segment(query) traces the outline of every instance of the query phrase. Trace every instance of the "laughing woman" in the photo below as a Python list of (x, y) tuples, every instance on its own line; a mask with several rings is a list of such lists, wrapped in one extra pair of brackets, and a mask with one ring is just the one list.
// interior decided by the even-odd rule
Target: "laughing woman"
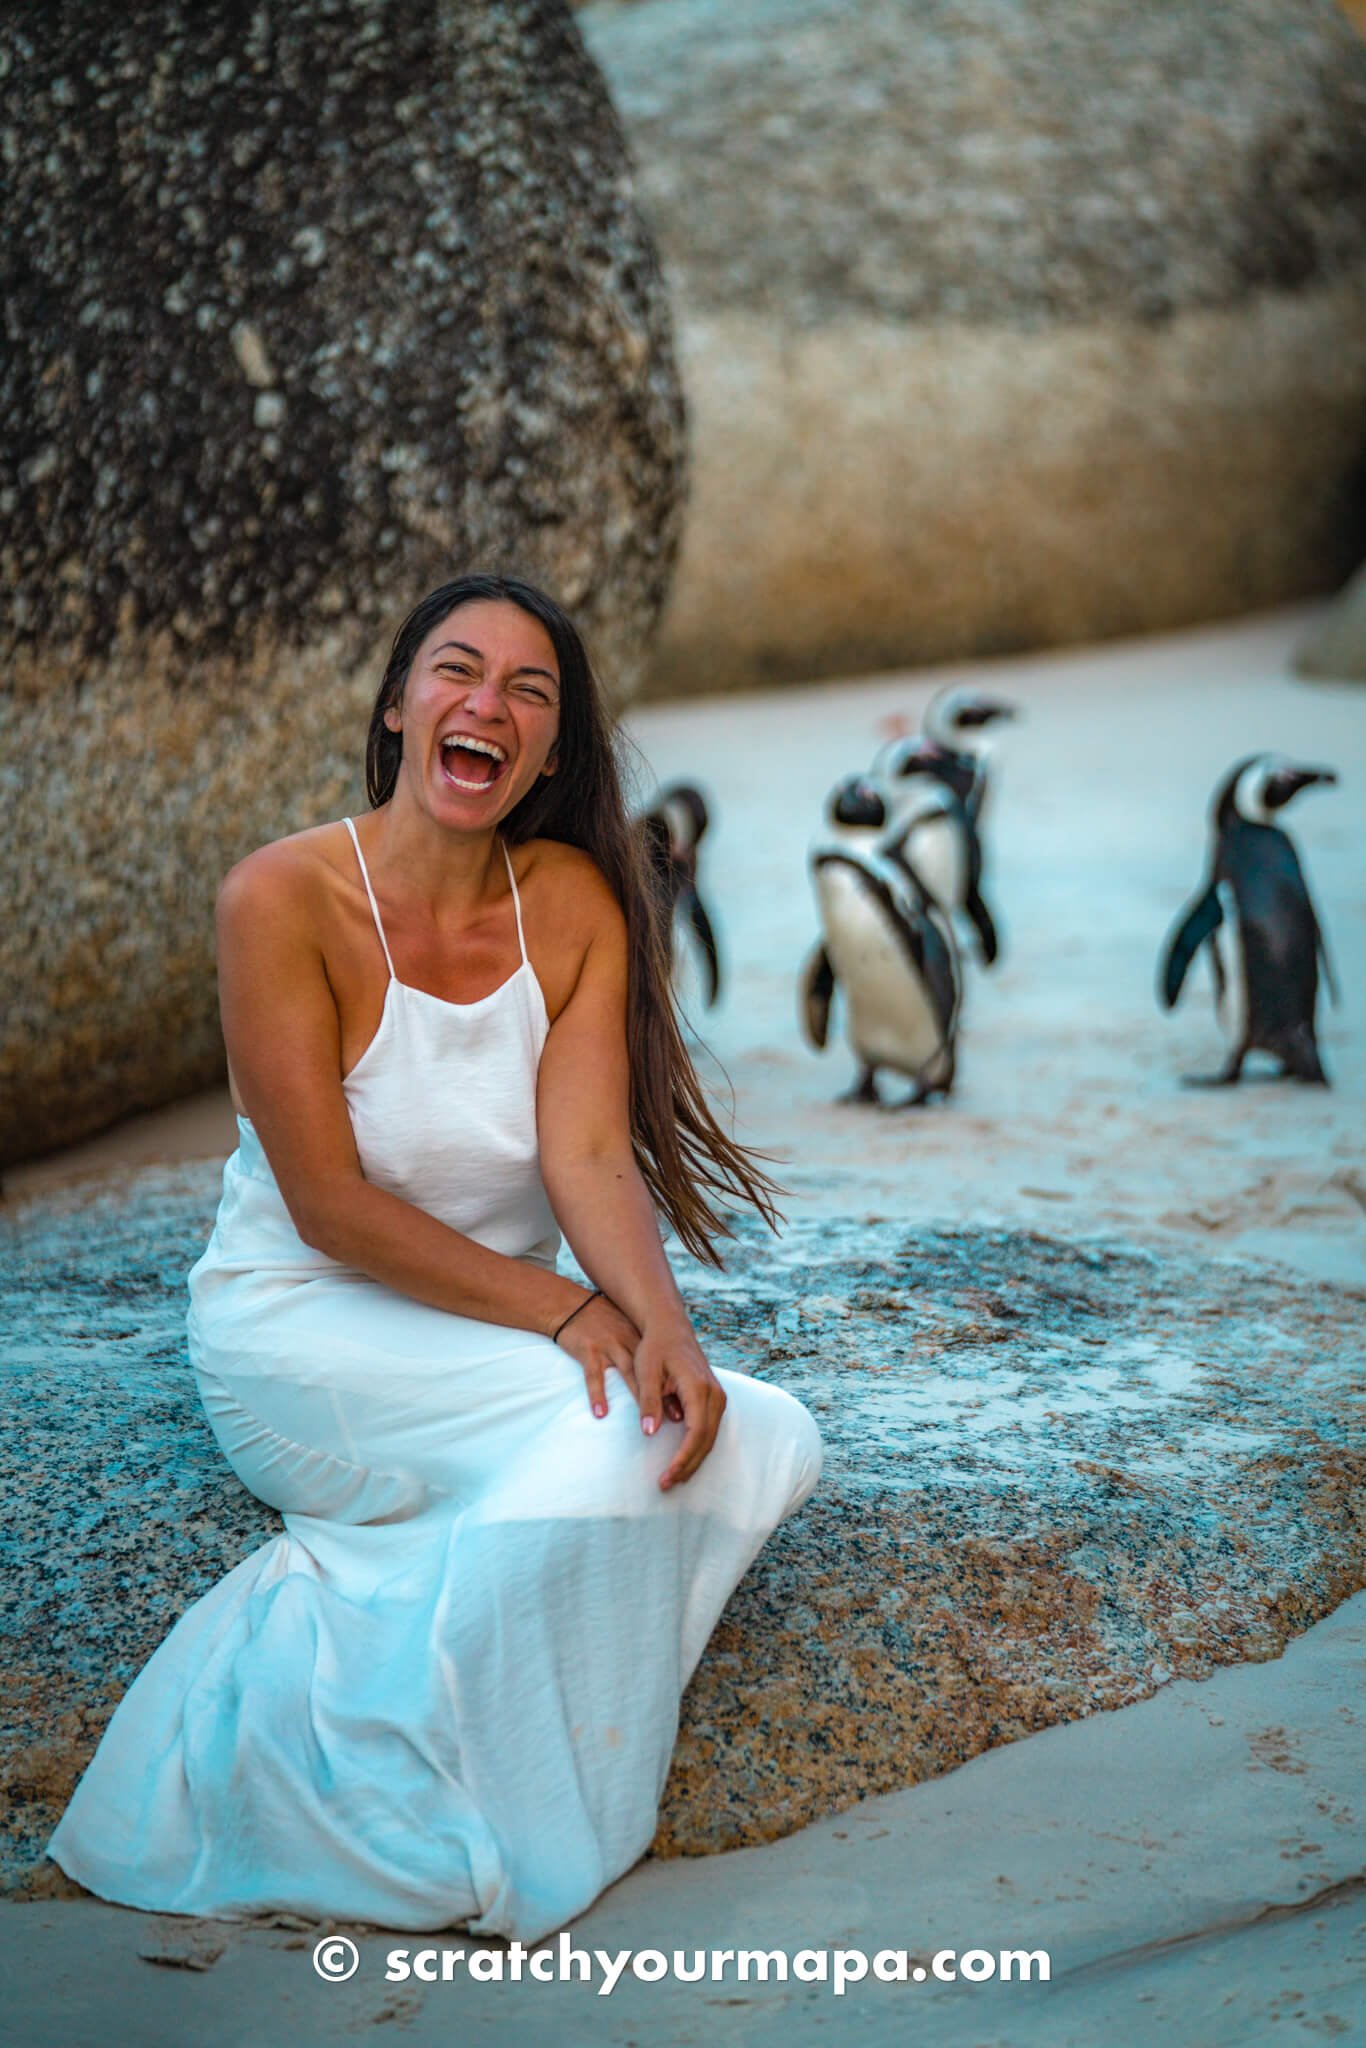
[[(676, 1021), (664, 923), (623, 799), (609, 724), (578, 632), (556, 603), (525, 582), (469, 575), (427, 596), (400, 626), (374, 708), (366, 753), (370, 812), (262, 846), (225, 877), (217, 912), (220, 1003), (239, 1133), (209, 1244), (189, 1275), (189, 1353), (203, 1407), (229, 1465), (285, 1525), (183, 1614), (124, 1696), (47, 1849), (68, 1874), (101, 1897), (149, 1910), (240, 1919), (271, 1911), (538, 1940), (578, 1915), (649, 1847), (676, 1735), (680, 1696), (733, 1589), (775, 1527), (805, 1501), (821, 1472), (821, 1439), (810, 1413), (783, 1389), (706, 1363), (661, 1247), (660, 1217), (714, 1265), (718, 1193), (749, 1201), (772, 1223), (771, 1182), (711, 1118)], [(556, 1271), (562, 1232), (592, 1288)]]

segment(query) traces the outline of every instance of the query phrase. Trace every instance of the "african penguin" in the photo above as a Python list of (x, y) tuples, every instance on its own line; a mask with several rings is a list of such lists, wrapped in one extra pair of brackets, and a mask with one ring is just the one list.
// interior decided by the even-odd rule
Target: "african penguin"
[(661, 790), (642, 817), (646, 846), (662, 884), (672, 922), (681, 911), (697, 940), (705, 971), (705, 1003), (709, 1008), (716, 1002), (720, 987), (720, 966), (713, 926), (697, 888), (698, 847), (710, 821), (704, 796), (694, 786), (678, 783)]
[(952, 781), (943, 774), (940, 757), (918, 736), (891, 740), (878, 751), (867, 778), (884, 792), (891, 824), (886, 838), (899, 840), (924, 886), (944, 910), (972, 925), (983, 963), (990, 966), (998, 957), (999, 943), (995, 922), (982, 894), (983, 851), (977, 827)]
[(941, 761), (944, 778), (955, 789), (974, 824), (978, 822), (985, 804), (988, 780), (987, 760), (993, 735), (990, 729), (1001, 721), (1015, 718), (1018, 712), (1012, 702), (966, 687), (945, 686), (930, 699), (923, 715), (920, 735), (927, 748), (935, 750)]
[(1230, 1049), (1218, 1075), (1186, 1077), (1195, 1085), (1236, 1083), (1248, 1053), (1261, 1049), (1280, 1060), (1282, 1074), (1327, 1086), (1315, 1035), (1319, 960), (1335, 1002), (1338, 998), (1324, 937), (1295, 848), (1275, 818), (1300, 791), (1315, 784), (1336, 784), (1333, 770), (1301, 767), (1275, 754), (1258, 754), (1237, 762), (1217, 789), (1211, 808), (1213, 835), (1210, 870), (1203, 888), (1184, 908), (1166, 942), (1160, 964), (1159, 1000), (1166, 1009), (1176, 1004), (1189, 965), (1202, 944), (1210, 945), (1216, 992), (1216, 1013)]
[(894, 858), (878, 844), (890, 821), (881, 794), (866, 778), (853, 778), (833, 792), (827, 812), (828, 832), (811, 848), (810, 865), (823, 933), (807, 962), (801, 978), (801, 1015), (805, 1036), (820, 1051), (826, 1047), (835, 986), (843, 988), (847, 1037), (861, 1068), (858, 1080), (841, 1101), (877, 1103), (876, 1071), (885, 1066), (912, 1079), (913, 1092), (895, 1107), (919, 1106), (933, 1093), (949, 1094), (954, 1079), (956, 1036), (961, 998), (961, 977), (951, 925), (907, 861)]

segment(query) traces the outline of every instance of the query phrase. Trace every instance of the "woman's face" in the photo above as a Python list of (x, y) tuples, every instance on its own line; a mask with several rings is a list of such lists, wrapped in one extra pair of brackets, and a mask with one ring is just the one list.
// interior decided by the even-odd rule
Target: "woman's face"
[(542, 625), (516, 605), (502, 600), (472, 600), (453, 609), (422, 643), (410, 671), (400, 705), (385, 709), (384, 724), (404, 736), (400, 775), (435, 817), (470, 829), (488, 828), (512, 810), (543, 774), (552, 773), (559, 730), (560, 671), (552, 641)]

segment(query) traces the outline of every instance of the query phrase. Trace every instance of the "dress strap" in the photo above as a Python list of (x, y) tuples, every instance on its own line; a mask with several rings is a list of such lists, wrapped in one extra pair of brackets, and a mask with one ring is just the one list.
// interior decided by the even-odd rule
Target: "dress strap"
[(345, 821), (355, 847), (364, 883), (369, 900), (376, 928), (383, 948), (391, 979), (397, 979), (376, 901), (353, 820), (348, 816)]
[(527, 964), (528, 959), (523, 930), (520, 900), (513, 866), (506, 842), (500, 839), (503, 849), (513, 896), (521, 955), (523, 965)]

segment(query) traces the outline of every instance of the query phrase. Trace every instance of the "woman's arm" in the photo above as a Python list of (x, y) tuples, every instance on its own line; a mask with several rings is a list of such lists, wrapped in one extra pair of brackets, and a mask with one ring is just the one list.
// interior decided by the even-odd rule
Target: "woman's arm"
[(580, 1284), (531, 1263), (495, 1252), (364, 1177), (341, 1084), (340, 1021), (317, 935), (324, 908), (319, 877), (286, 841), (262, 848), (231, 869), (220, 888), (216, 910), (219, 994), (223, 1033), (237, 1086), (296, 1228), (306, 1244), (426, 1304), (483, 1321), (550, 1334), (588, 1296)]
[(642, 1336), (634, 1361), (642, 1426), (649, 1434), (658, 1427), (668, 1393), (676, 1396), (687, 1426), (683, 1444), (659, 1483), (666, 1486), (691, 1476), (711, 1448), (725, 1405), (725, 1393), (705, 1361), (665, 1255), (653, 1200), (635, 1161), (630, 1140), (627, 1036), (628, 949), (624, 916), (604, 879), (594, 870), (581, 885), (593, 893), (594, 929), (573, 992), (552, 1025), (540, 1058), (537, 1115), (542, 1178), (561, 1230), (585, 1273), (632, 1319)]

